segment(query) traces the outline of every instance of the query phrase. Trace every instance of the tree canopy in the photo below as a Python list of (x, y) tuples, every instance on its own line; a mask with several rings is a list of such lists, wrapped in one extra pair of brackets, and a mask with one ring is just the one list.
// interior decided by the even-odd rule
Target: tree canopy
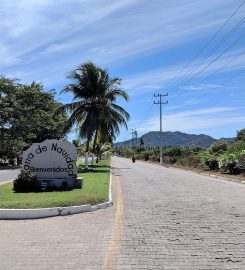
[(78, 126), (80, 137), (87, 140), (86, 146), (85, 163), (86, 168), (89, 166), (87, 160), (89, 144), (94, 136), (94, 141), (92, 153), (94, 154), (96, 142), (99, 136), (102, 141), (111, 140), (119, 133), (119, 126), (123, 125), (127, 127), (127, 122), (129, 118), (129, 114), (120, 106), (116, 104), (117, 98), (122, 98), (127, 101), (128, 97), (127, 93), (119, 87), (121, 80), (118, 78), (110, 77), (107, 70), (97, 67), (92, 61), (79, 66), (68, 75), (68, 79), (72, 81), (63, 90), (63, 92), (68, 92), (73, 94), (73, 102), (61, 106), (58, 111), (68, 112), (70, 114), (66, 126), (68, 131), (75, 123)]
[(1, 76), (0, 79), (0, 158), (4, 159), (18, 157), (22, 154), (23, 149), (29, 147), (32, 143), (41, 142), (47, 139), (59, 139), (65, 137), (64, 126), (67, 119), (65, 112), (54, 115), (54, 111), (61, 105), (54, 98), (56, 92), (52, 91), (45, 92), (42, 85), (34, 82), (30, 84), (22, 84), (16, 79), (11, 79)]

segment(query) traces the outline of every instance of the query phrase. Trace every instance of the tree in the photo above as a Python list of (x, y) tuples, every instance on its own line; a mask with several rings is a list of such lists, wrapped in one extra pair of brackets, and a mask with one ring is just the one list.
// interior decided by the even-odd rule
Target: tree
[(110, 143), (100, 143), (96, 145), (96, 163), (98, 163), (99, 159), (103, 158), (102, 157), (102, 156), (107, 155), (107, 156), (111, 154), (112, 148)]
[(20, 157), (23, 149), (29, 147), (32, 143), (41, 142), (47, 139), (60, 139), (64, 137), (64, 125), (67, 119), (66, 114), (63, 113), (53, 116), (54, 111), (61, 105), (54, 99), (55, 93), (52, 91), (44, 92), (42, 85), (34, 82), (30, 85), (24, 84), (20, 84), (18, 80), (12, 80), (1, 76), (0, 79), (0, 157), (6, 159)]
[(62, 92), (69, 92), (74, 95), (72, 103), (66, 104), (60, 107), (59, 111), (66, 111), (70, 113), (70, 115), (66, 125), (66, 130), (69, 130), (76, 123), (79, 130), (79, 134), (81, 138), (86, 138), (85, 168), (88, 169), (88, 157), (89, 145), (94, 135), (94, 142), (92, 151), (92, 155), (94, 155), (95, 147), (99, 132), (114, 133), (119, 130), (118, 124), (127, 125), (127, 121), (129, 117), (128, 113), (121, 107), (114, 103), (119, 95), (121, 97), (128, 101), (128, 95), (122, 90), (118, 86), (121, 80), (117, 78), (110, 78), (107, 70), (99, 68), (94, 63), (89, 62), (84, 64), (83, 64), (69, 74), (68, 77), (72, 82), (63, 89)]
[(242, 128), (239, 132), (238, 130), (237, 133), (236, 140), (243, 141), (245, 141), (245, 127), (243, 130)]

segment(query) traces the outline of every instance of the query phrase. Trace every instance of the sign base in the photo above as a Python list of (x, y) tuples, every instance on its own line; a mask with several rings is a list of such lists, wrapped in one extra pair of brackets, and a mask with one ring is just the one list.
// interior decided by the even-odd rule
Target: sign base
[(81, 189), (83, 184), (83, 179), (81, 178), (56, 178), (58, 179), (52, 178), (47, 179), (47, 178), (45, 179), (38, 179), (38, 182), (40, 182), (40, 184), (43, 190), (54, 189), (59, 189), (66, 190), (75, 189), (73, 188)]

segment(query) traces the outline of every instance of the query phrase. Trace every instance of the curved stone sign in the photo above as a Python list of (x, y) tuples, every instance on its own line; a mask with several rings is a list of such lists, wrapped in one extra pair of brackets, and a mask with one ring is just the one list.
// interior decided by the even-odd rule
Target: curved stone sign
[(41, 143), (35, 143), (28, 149), (23, 153), (22, 168), (25, 170), (37, 175), (38, 180), (47, 179), (69, 179), (78, 177), (77, 176), (76, 158), (77, 159), (76, 149), (74, 145), (67, 141), (55, 140), (46, 140)]

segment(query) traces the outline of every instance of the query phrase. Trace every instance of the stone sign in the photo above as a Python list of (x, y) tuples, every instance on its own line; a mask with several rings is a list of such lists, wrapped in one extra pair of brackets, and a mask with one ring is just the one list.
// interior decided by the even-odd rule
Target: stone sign
[(53, 140), (46, 140), (41, 143), (37, 143), (33, 144), (30, 148), (26, 150), (23, 154), (22, 166), (23, 170), (28, 171), (36, 175), (38, 180), (45, 181), (52, 181), (57, 184), (60, 180), (60, 182), (65, 179), (69, 181), (77, 177), (77, 171), (76, 162), (77, 158), (76, 149), (74, 145), (67, 141)]

